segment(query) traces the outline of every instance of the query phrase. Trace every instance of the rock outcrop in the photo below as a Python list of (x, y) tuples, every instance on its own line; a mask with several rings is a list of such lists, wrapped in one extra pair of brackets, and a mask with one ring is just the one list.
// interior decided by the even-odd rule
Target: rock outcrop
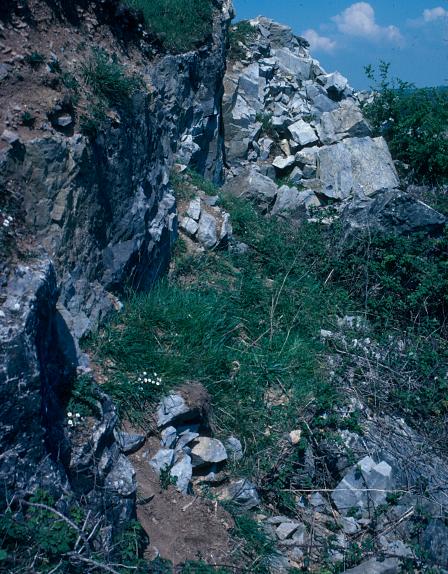
[[(0, 410), (0, 482), (3, 492), (29, 492), (38, 487), (48, 488), (57, 498), (71, 489), (115, 527), (135, 516), (135, 477), (126, 454), (132, 451), (117, 429), (117, 415), (108, 397), (99, 398), (99, 418), (79, 444), (73, 445), (67, 424), (66, 407), (80, 361), (86, 368), (77, 341), (101, 323), (111, 310), (121, 308), (119, 298), (128, 286), (145, 291), (166, 271), (177, 232), (176, 201), (169, 181), (176, 154), (215, 183), (222, 181), (223, 157), (223, 132), (221, 108), (228, 25), (232, 9), (229, 0), (216, 1), (212, 35), (207, 45), (187, 53), (146, 59), (144, 50), (132, 64), (142, 80), (128, 107), (119, 113), (110, 110), (101, 129), (90, 137), (77, 132), (73, 108), (67, 114), (63, 105), (54, 105), (40, 131), (14, 129), (9, 119), (0, 144), (0, 190), (15, 201), (15, 218), (6, 217), (9, 237), (8, 254), (0, 263), (2, 294), (0, 298), (0, 391), (3, 398)], [(76, 41), (103, 25), (101, 40), (120, 53), (122, 45), (92, 7), (93, 13), (63, 24), (63, 34), (73, 35)], [(1, 69), (3, 83), (25, 60), (19, 58)], [(14, 21), (7, 31), (12, 39), (31, 24)], [(33, 19), (35, 41), (43, 31)], [(45, 7), (60, 27), (59, 14), (54, 16), (49, 5)], [(62, 52), (51, 57), (64, 57)]]
[[(266, 18), (260, 17), (249, 22), (253, 31), (240, 46), (245, 56), (240, 60), (230, 62), (225, 79), (224, 112), (226, 155), (228, 174), (226, 190), (250, 196), (267, 212), (280, 217), (302, 219), (308, 216), (311, 208), (325, 207), (330, 204), (344, 217), (348, 227), (407, 233), (421, 230), (434, 234), (440, 233), (446, 222), (445, 217), (400, 190), (400, 182), (387, 145), (383, 137), (373, 137), (370, 126), (362, 114), (361, 100), (340, 73), (328, 74), (311, 55), (307, 41), (294, 35), (289, 27), (278, 24)], [(287, 185), (277, 186), (275, 180)]]

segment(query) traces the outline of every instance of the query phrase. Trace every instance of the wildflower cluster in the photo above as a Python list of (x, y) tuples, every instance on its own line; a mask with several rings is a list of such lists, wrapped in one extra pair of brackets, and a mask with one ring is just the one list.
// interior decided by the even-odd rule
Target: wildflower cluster
[(67, 414), (67, 423), (69, 427), (75, 427), (79, 425), (83, 420), (83, 416), (82, 418), (79, 412), (75, 413), (69, 412)]
[(5, 228), (9, 228), (13, 221), (13, 217), (11, 215), (7, 215), (2, 211), (0, 209), (0, 216), (1, 216), (3, 220), (2, 225)]
[(152, 375), (145, 371), (138, 377), (137, 382), (138, 382), (140, 386), (140, 390), (143, 390), (143, 384), (148, 385), (153, 385), (158, 387), (161, 386), (162, 380), (162, 379), (156, 372), (152, 373)]

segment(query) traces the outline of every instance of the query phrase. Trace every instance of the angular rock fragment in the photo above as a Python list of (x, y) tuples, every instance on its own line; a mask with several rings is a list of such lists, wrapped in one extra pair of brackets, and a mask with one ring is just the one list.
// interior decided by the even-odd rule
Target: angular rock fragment
[(219, 440), (207, 437), (198, 437), (195, 441), (191, 449), (191, 456), (193, 467), (200, 467), (208, 464), (224, 462), (227, 458), (227, 453), (225, 447)]

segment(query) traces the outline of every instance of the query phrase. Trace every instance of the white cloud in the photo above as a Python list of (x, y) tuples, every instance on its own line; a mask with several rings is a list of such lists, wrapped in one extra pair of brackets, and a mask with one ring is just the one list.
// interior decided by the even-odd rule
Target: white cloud
[(423, 13), (423, 18), (424, 22), (432, 22), (438, 20), (442, 18), (448, 18), (448, 10), (444, 9), (444, 8), (440, 6), (430, 9), (425, 9)]
[(385, 40), (400, 43), (403, 38), (398, 27), (391, 25), (384, 27), (380, 26), (376, 21), (375, 12), (372, 6), (366, 2), (357, 2), (348, 7), (344, 11), (333, 18), (340, 32), (347, 35), (365, 38), (372, 40)]
[(318, 50), (329, 53), (334, 51), (337, 45), (336, 41), (328, 37), (320, 35), (316, 30), (312, 29), (308, 29), (302, 33), (302, 36), (307, 39), (311, 46), (314, 50)]

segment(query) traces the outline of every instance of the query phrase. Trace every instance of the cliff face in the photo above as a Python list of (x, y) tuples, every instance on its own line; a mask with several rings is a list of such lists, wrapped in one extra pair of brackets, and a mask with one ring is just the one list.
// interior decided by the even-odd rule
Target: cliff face
[[(72, 38), (85, 43), (99, 39), (107, 49), (127, 58), (127, 65), (142, 77), (142, 85), (124, 112), (109, 114), (103, 129), (90, 138), (78, 132), (77, 112), (71, 111), (69, 130), (58, 129), (51, 120), (26, 131), (8, 107), (2, 115), (2, 141), (0, 147), (0, 188), (4, 194), (0, 206), (5, 213), (14, 208), (13, 222), (3, 245), (10, 255), (1, 260), (0, 337), (1, 359), (0, 384), (2, 403), (0, 414), (0, 482), (10, 491), (51, 483), (54, 491), (66, 480), (65, 470), (70, 463), (71, 444), (64, 429), (65, 407), (80, 355), (77, 340), (101, 322), (109, 311), (120, 306), (118, 298), (128, 285), (141, 291), (149, 288), (166, 270), (177, 231), (176, 204), (168, 179), (177, 152), (201, 173), (219, 183), (223, 174), (223, 137), (221, 121), (222, 81), (225, 69), (226, 33), (231, 7), (227, 0), (217, 3), (210, 42), (198, 50), (178, 55), (156, 55), (149, 60), (132, 45), (127, 49), (95, 14), (85, 14), (75, 23), (63, 20), (39, 3), (28, 3), (32, 18), (9, 13), (2, 28), (2, 37), (16, 47), (24, 33), (35, 49), (49, 50), (46, 36), (48, 23), (52, 21), (56, 49), (59, 31), (69, 45)], [(135, 496), (135, 482), (112, 439), (117, 417), (111, 417), (88, 464), (92, 465), (103, 455), (108, 461), (100, 481), (113, 491), (114, 474), (126, 474), (129, 487), (123, 497)], [(3, 65), (2, 89), (23, 93), (15, 84), (27, 69), (23, 54), (12, 53)], [(32, 70), (31, 81), (42, 75), (41, 94), (48, 96), (49, 118), (64, 111), (61, 94), (48, 95), (47, 71)], [(126, 502), (124, 517), (132, 516), (132, 507)], [(28, 109), (26, 102), (15, 107), (22, 112)], [(63, 48), (57, 57), (65, 57)]]

